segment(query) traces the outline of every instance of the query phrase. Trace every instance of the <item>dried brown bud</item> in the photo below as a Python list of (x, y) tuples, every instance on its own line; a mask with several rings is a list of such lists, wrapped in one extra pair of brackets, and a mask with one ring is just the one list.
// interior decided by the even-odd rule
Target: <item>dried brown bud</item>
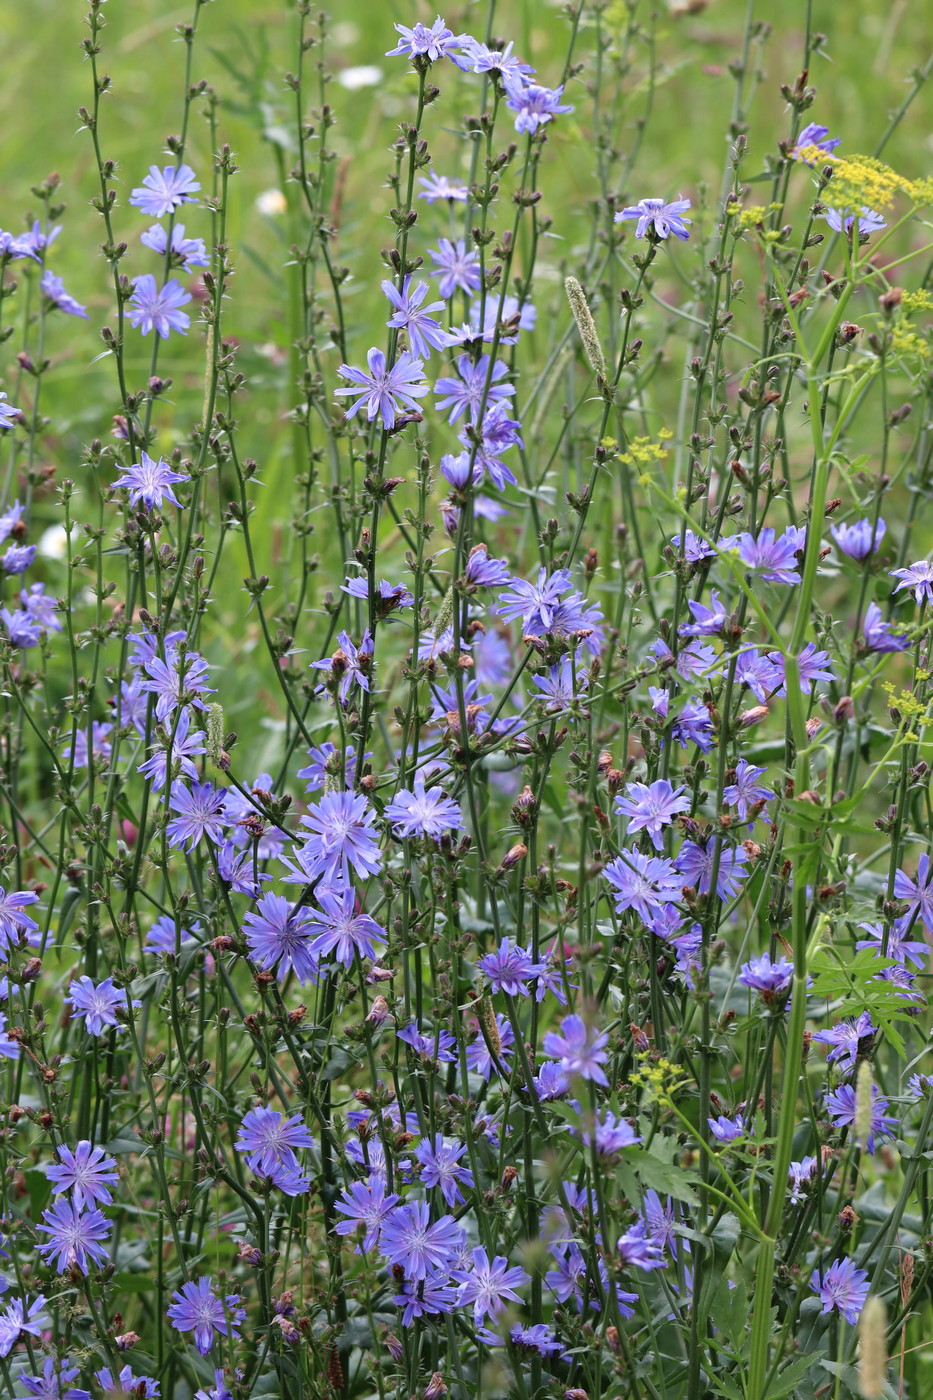
[(854, 717), (855, 712), (854, 699), (850, 696), (843, 696), (837, 703), (833, 711), (833, 718), (837, 724), (843, 724), (850, 720)]
[(606, 774), (609, 793), (612, 797), (616, 796), (623, 786), (625, 782), (625, 771), (611, 766)]
[(650, 1041), (648, 1036), (644, 1029), (634, 1023), (630, 1023), (629, 1029), (632, 1036), (634, 1045), (639, 1052), (646, 1052), (650, 1047)]

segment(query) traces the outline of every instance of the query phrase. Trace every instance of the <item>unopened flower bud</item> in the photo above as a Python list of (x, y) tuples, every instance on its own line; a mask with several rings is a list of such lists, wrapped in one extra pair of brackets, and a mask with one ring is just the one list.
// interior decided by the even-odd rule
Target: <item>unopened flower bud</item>
[(301, 1339), (301, 1335), (291, 1318), (283, 1315), (277, 1315), (273, 1317), (272, 1322), (279, 1327), (283, 1340), (293, 1345), (299, 1343)]
[(384, 996), (378, 995), (374, 1000), (364, 1020), (375, 1028), (377, 1028), (382, 1025), (389, 1015), (389, 1006)]
[(537, 805), (531, 787), (527, 785), (521, 791), (512, 808), (512, 817), (519, 826), (528, 826), (533, 821)]
[(840, 1230), (845, 1233), (851, 1230), (858, 1218), (854, 1208), (848, 1203), (839, 1214), (838, 1223)]

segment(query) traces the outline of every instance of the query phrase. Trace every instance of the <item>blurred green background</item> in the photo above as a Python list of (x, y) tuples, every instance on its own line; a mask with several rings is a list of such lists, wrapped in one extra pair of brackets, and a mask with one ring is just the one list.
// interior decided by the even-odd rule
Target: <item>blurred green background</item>
[[(52, 265), (92, 314), (91, 326), (55, 324), (52, 342), (59, 396), (70, 378), (76, 391), (69, 415), (79, 438), (104, 431), (101, 403), (112, 399), (111, 366), (91, 364), (100, 347), (96, 335), (111, 306), (108, 270), (98, 253), (103, 225), (88, 203), (97, 186), (91, 144), (75, 113), (90, 97), (90, 69), (81, 52), (85, 8), (80, 0), (2, 0), (0, 18), (7, 54), (0, 104), (4, 142), (0, 227), (18, 230), (32, 204), (29, 186), (54, 169), (62, 175), (66, 232), (53, 251)], [(212, 0), (201, 9), (193, 72), (216, 88), (220, 101), (220, 135), (236, 149), (242, 171), (232, 183), (229, 234), (246, 289), (235, 286), (226, 328), (263, 354), (248, 367), (256, 390), (276, 378), (271, 344), (287, 344), (283, 315), (287, 243), (281, 218), (263, 216), (256, 199), (281, 183), (275, 145), (294, 119), (283, 74), (296, 66), (294, 5), (280, 0)], [(338, 119), (329, 137), (341, 163), (339, 260), (353, 269), (346, 291), (353, 333), (355, 304), (363, 294), (358, 322), (368, 318), (371, 291), (382, 273), (376, 250), (392, 238), (384, 179), (391, 165), (388, 150), (400, 120), (412, 115), (413, 80), (403, 59), (383, 56), (395, 41), (392, 21), (432, 20), (435, 6), (349, 0), (324, 7), (332, 32), (325, 59), (334, 76), (327, 93)], [(653, 97), (644, 83), (649, 46), (645, 44), (626, 82), (628, 104), (613, 140), (625, 152), (650, 104), (648, 132), (628, 195), (689, 193), (694, 197), (704, 181), (718, 192), (735, 85), (728, 66), (739, 54), (748, 7), (743, 0), (714, 0), (697, 13), (677, 13), (689, 0), (662, 5), (654, 48), (658, 72)], [(818, 0), (812, 7), (812, 28), (828, 35), (825, 50), (813, 59), (810, 78), (819, 91), (810, 115), (844, 137), (845, 151), (872, 150), (933, 44), (929, 5), (878, 0), (844, 5)], [(179, 130), (184, 50), (174, 26), (191, 20), (194, 7), (155, 0), (107, 0), (102, 69), (113, 77), (101, 124), (104, 155), (118, 160), (126, 194), (163, 155), (165, 137)], [(577, 113), (553, 129), (544, 167), (545, 209), (569, 261), (588, 239), (587, 202), (598, 192), (590, 143), (594, 24), (618, 25), (629, 12), (623, 0), (586, 5), (574, 58), (585, 66), (567, 89)], [(806, 0), (771, 6), (759, 0), (750, 13), (773, 32), (757, 53), (763, 73), (750, 120), (750, 169), (787, 131), (788, 114), (779, 87), (799, 74)], [(569, 27), (563, 6), (547, 0), (497, 0), (492, 25), (552, 85), (563, 69)], [(886, 150), (886, 158), (907, 174), (927, 174), (933, 154), (933, 104), (927, 87)], [(122, 268), (131, 276), (150, 265), (136, 241), (147, 221), (125, 204), (115, 212), (116, 229), (133, 249)], [(187, 154), (203, 180), (209, 179), (210, 133), (196, 109)], [(445, 18), (455, 31), (486, 32), (488, 5), (478, 3), (447, 8)], [(448, 173), (461, 133), (448, 116), (449, 147), (436, 161)], [(265, 442), (273, 404), (263, 405), (255, 425)], [(636, 13), (647, 31), (652, 6), (641, 4)], [(432, 113), (432, 149), (445, 139)], [(206, 232), (189, 209), (189, 233)], [(147, 373), (148, 343), (137, 367)]]
[[(79, 48), (85, 32), (82, 0), (3, 1), (0, 12), (9, 60), (0, 89), (0, 119), (4, 136), (0, 227), (19, 229), (30, 204), (29, 186), (53, 169), (63, 176), (67, 234), (54, 251), (53, 266), (99, 319), (111, 305), (106, 266), (88, 255), (102, 237), (100, 220), (88, 206), (96, 184), (91, 144), (75, 113), (90, 97), (90, 69)], [(193, 71), (215, 88), (221, 101), (220, 133), (237, 151), (242, 171), (232, 184), (229, 232), (237, 259), (263, 266), (271, 287), (253, 279), (248, 299), (236, 301), (230, 330), (278, 338), (284, 244), (280, 221), (263, 216), (255, 203), (262, 192), (280, 185), (272, 141), (287, 130), (292, 113), (282, 75), (295, 67), (295, 6), (282, 0), (213, 0), (201, 8)], [(339, 119), (329, 138), (339, 157), (349, 158), (343, 173), (340, 258), (351, 265), (357, 281), (380, 274), (375, 248), (391, 238), (384, 182), (390, 163), (387, 152), (399, 120), (411, 116), (412, 79), (404, 59), (383, 57), (395, 41), (392, 21), (432, 20), (435, 6), (348, 1), (324, 6), (332, 32), (325, 59), (334, 76), (327, 95)], [(676, 12), (687, 0), (662, 5), (655, 49), (659, 72), (632, 195), (696, 190), (703, 180), (718, 188), (735, 88), (728, 64), (738, 56), (748, 7), (743, 0), (714, 0), (697, 14)], [(812, 27), (827, 34), (826, 50), (814, 58), (810, 78), (819, 92), (810, 115), (844, 137), (844, 150), (871, 150), (909, 87), (911, 70), (926, 60), (932, 43), (929, 5), (871, 0), (843, 6), (822, 0), (812, 5)], [(174, 27), (191, 19), (194, 7), (151, 0), (109, 0), (101, 65), (114, 84), (104, 103), (102, 142), (105, 155), (119, 161), (126, 193), (163, 154), (165, 137), (179, 129), (184, 50)], [(585, 6), (575, 57), (585, 67), (567, 91), (578, 111), (554, 130), (546, 160), (546, 208), (562, 241), (585, 240), (586, 202), (598, 192), (587, 150), (593, 66), (592, 30), (599, 9), (604, 27), (625, 17), (624, 2)], [(752, 109), (750, 150), (753, 161), (780, 140), (789, 120), (779, 86), (798, 76), (806, 0), (773, 6), (760, 1), (750, 12), (773, 31), (761, 49), (763, 80)], [(539, 69), (543, 82), (556, 83), (563, 65), (569, 29), (563, 6), (546, 0), (497, 0), (492, 29)], [(927, 88), (885, 153), (906, 174), (928, 173), (933, 153), (933, 108)], [(614, 137), (624, 151), (645, 108), (643, 60), (629, 76), (629, 111)], [(444, 17), (455, 31), (486, 32), (488, 5), (449, 6)], [(188, 156), (203, 179), (208, 178), (209, 134), (195, 111)], [(118, 232), (132, 242), (147, 222), (125, 204), (114, 216)], [(88, 360), (75, 345), (73, 370), (86, 405)], [(123, 266), (131, 275), (142, 267), (139, 254)], [(646, 25), (651, 6), (640, 5), (637, 16)]]
[[(799, 77), (807, 5), (678, 0), (653, 8), (613, 1), (585, 6), (573, 60), (583, 65), (564, 96), (577, 110), (552, 128), (542, 167), (543, 213), (554, 222), (536, 269), (535, 297), (543, 314), (529, 352), (543, 360), (555, 324), (567, 322), (559, 276), (581, 262), (590, 237), (589, 203), (599, 192), (592, 141), (595, 25), (618, 32), (634, 9), (644, 31), (628, 73), (612, 143), (625, 153), (649, 118), (626, 198), (650, 195), (718, 197), (736, 89), (730, 66), (739, 55), (749, 12), (758, 27), (751, 64), (761, 72), (749, 115), (748, 175), (759, 170), (788, 130), (790, 115), (780, 89)], [(288, 561), (292, 437), (285, 416), (293, 400), (288, 374), (288, 232), (274, 196), (293, 158), (294, 100), (282, 78), (296, 67), (296, 7), (281, 0), (211, 0), (200, 13), (192, 77), (206, 80), (219, 94), (219, 137), (233, 145), (241, 170), (231, 183), (228, 231), (235, 267), (224, 331), (240, 340), (239, 366), (249, 379), (249, 396), (240, 402), (240, 451), (261, 463), (255, 524), (260, 570), (272, 574)], [(0, 227), (18, 232), (35, 204), (29, 187), (55, 169), (61, 176), (65, 231), (52, 249), (50, 264), (90, 313), (89, 322), (54, 317), (46, 346), (54, 365), (43, 401), (50, 419), (41, 450), (59, 477), (80, 474), (80, 450), (94, 436), (107, 441), (118, 402), (112, 365), (101, 354), (100, 329), (113, 315), (109, 270), (99, 252), (103, 223), (90, 205), (97, 180), (91, 141), (75, 113), (91, 100), (91, 69), (81, 52), (85, 7), (80, 0), (1, 0), (0, 19), (8, 58), (0, 91), (0, 121), (4, 135)], [(366, 347), (382, 336), (378, 249), (394, 239), (385, 184), (399, 122), (413, 117), (415, 80), (405, 59), (384, 56), (396, 41), (392, 22), (432, 21), (435, 6), (345, 0), (325, 7), (331, 34), (324, 59), (332, 77), (326, 94), (338, 120), (329, 135), (340, 198), (329, 206), (340, 231), (335, 258), (352, 269), (344, 290), (351, 358), (362, 363)], [(174, 27), (191, 20), (194, 6), (154, 0), (108, 0), (101, 69), (113, 78), (100, 124), (103, 154), (118, 161), (123, 189), (114, 217), (116, 235), (131, 245), (121, 270), (131, 277), (156, 266), (137, 238), (150, 222), (125, 203), (151, 163), (166, 164), (165, 138), (180, 129), (184, 50)], [(807, 116), (844, 138), (844, 151), (873, 151), (933, 44), (929, 4), (881, 0), (843, 5), (815, 0), (811, 23), (827, 40), (810, 65), (817, 98)], [(564, 6), (545, 0), (497, 0), (491, 27), (553, 86), (563, 71), (570, 28)], [(159, 371), (174, 375), (175, 386), (156, 412), (160, 451), (187, 434), (200, 413), (204, 350), (201, 332), (163, 346)], [(476, 93), (441, 64), (434, 75), (444, 90), (428, 129), (438, 171), (462, 174), (467, 148), (460, 120)], [(234, 541), (208, 629), (226, 661), (257, 641), (238, 582), (246, 571), (239, 541)], [(885, 158), (907, 175), (928, 174), (933, 154), (933, 85), (926, 85), (885, 150)], [(211, 136), (198, 105), (193, 111), (187, 157), (206, 187), (210, 179)], [(456, 32), (486, 33), (488, 4), (447, 7), (444, 18)], [(133, 333), (127, 344), (130, 379), (141, 387), (149, 375), (152, 342)], [(325, 556), (320, 589), (339, 585), (339, 565), (324, 524), (313, 545)], [(13, 393), (18, 333), (0, 352), (0, 385)], [(36, 525), (42, 529), (60, 517), (53, 488), (36, 497)], [(181, 211), (189, 235), (210, 235), (203, 209)], [(442, 229), (444, 211), (434, 208), (424, 225)], [(750, 315), (758, 315), (752, 286), (745, 297)], [(653, 88), (645, 79), (652, 56), (657, 70)], [(671, 376), (678, 375), (681, 351), (674, 347)], [(320, 100), (313, 91), (305, 103), (306, 115)], [(311, 80), (319, 53), (306, 56)], [(265, 708), (279, 709), (273, 687)]]
[[(798, 76), (807, 0), (746, 5), (745, 0), (713, 0), (697, 13), (677, 13), (689, 0), (662, 5), (655, 47), (659, 75), (631, 195), (696, 191), (703, 181), (718, 189), (735, 89), (728, 65), (738, 56), (747, 12), (773, 30), (759, 52), (764, 79), (754, 100), (749, 137), (752, 165), (784, 135), (789, 117), (779, 87)], [(88, 253), (102, 239), (100, 220), (88, 206), (96, 184), (91, 144), (75, 113), (90, 97), (90, 69), (79, 48), (85, 32), (82, 0), (2, 0), (0, 18), (8, 58), (0, 91), (0, 119), (4, 136), (0, 227), (18, 229), (30, 204), (29, 186), (53, 169), (60, 173), (69, 210), (53, 264), (99, 317), (110, 305), (106, 266)], [(256, 199), (279, 182), (273, 142), (293, 116), (282, 75), (295, 67), (295, 6), (282, 0), (213, 0), (202, 7), (193, 70), (219, 94), (221, 136), (235, 148), (242, 170), (232, 184), (229, 232), (237, 258), (262, 264), (274, 282), (285, 255), (280, 223), (261, 214)], [(327, 95), (339, 118), (329, 137), (338, 156), (345, 159), (339, 259), (351, 264), (357, 282), (380, 273), (375, 249), (391, 237), (384, 180), (391, 163), (387, 153), (399, 121), (412, 115), (413, 82), (404, 59), (383, 57), (395, 41), (392, 21), (432, 20), (435, 5), (347, 0), (323, 7), (331, 26), (326, 61), (334, 77)], [(928, 4), (863, 0), (847, 5), (818, 0), (812, 6), (812, 28), (827, 35), (826, 47), (812, 62), (810, 77), (818, 95), (809, 115), (842, 136), (847, 151), (871, 151), (910, 86), (910, 71), (926, 61), (933, 45)], [(114, 83), (104, 103), (103, 153), (119, 162), (126, 193), (163, 154), (165, 137), (179, 129), (184, 50), (174, 27), (191, 19), (193, 7), (154, 0), (109, 0), (101, 64)], [(585, 66), (567, 90), (577, 114), (553, 129), (546, 161), (546, 209), (563, 241), (586, 237), (586, 202), (597, 193), (592, 160), (587, 158), (593, 66), (592, 30), (599, 9), (604, 28), (626, 16), (623, 0), (586, 5), (574, 58)], [(555, 83), (563, 66), (569, 29), (563, 6), (548, 0), (497, 0), (492, 29), (539, 69), (542, 82)], [(907, 174), (927, 174), (933, 157), (933, 89), (927, 87), (886, 149), (886, 158)], [(276, 331), (272, 290), (253, 283), (247, 302), (235, 302), (234, 325), (253, 334)], [(614, 136), (625, 151), (645, 110), (643, 60), (628, 81), (629, 109)], [(448, 7), (444, 17), (455, 31), (486, 32), (486, 2)], [(209, 140), (206, 126), (195, 111), (188, 157), (203, 179), (208, 176)], [(125, 204), (114, 216), (118, 232), (131, 241), (147, 222)], [(88, 361), (77, 352), (76, 373), (83, 381)], [(641, 3), (637, 15), (645, 25), (652, 8)], [(432, 142), (439, 141), (436, 112), (432, 117)], [(451, 148), (460, 134), (451, 123)]]

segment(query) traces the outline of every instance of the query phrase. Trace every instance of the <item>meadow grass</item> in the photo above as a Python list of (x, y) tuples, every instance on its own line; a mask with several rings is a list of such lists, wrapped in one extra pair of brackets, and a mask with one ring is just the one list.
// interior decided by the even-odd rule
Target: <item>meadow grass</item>
[[(930, 41), (922, 6), (738, 5), (477, 3), (444, 15), (454, 35), (498, 36), (537, 69), (553, 114), (537, 126), (527, 81), (490, 77), (482, 41), (431, 61), (385, 51), (434, 11), (377, 7), (93, 0), (89, 17), (51, 0), (4, 14), (13, 63), (2, 91), (6, 231), (64, 225), (55, 242), (8, 243), (0, 275), (4, 574), (0, 893), (5, 1103), (0, 1198), (7, 1290), (0, 1326), (4, 1395), (210, 1397), (490, 1396), (756, 1400), (925, 1395), (933, 1228), (926, 1150), (933, 1114), (929, 1027), (932, 528)], [(406, 301), (443, 239), (463, 239), (477, 267), (424, 329)], [(152, 220), (205, 241), (204, 266), (182, 269), (139, 245)], [(161, 338), (130, 325), (146, 298), (175, 281), (185, 309)], [(170, 197), (156, 214), (141, 181), (151, 165), (200, 179), (199, 198)], [(470, 187), (461, 198), (427, 203), (418, 188), (429, 167)], [(80, 1199), (73, 1160), (98, 1149), (98, 1183)], [(461, 415), (440, 409), (421, 376), (471, 400)], [(87, 314), (38, 283), (47, 262)], [(826, 218), (861, 210), (863, 239)]]

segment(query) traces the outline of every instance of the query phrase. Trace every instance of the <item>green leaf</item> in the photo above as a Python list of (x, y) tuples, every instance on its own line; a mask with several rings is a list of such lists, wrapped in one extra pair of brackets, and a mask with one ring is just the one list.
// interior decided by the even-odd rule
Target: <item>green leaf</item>
[(673, 1161), (674, 1148), (665, 1149), (666, 1138), (656, 1138), (649, 1149), (628, 1157), (644, 1187), (654, 1189), (661, 1195), (669, 1195), (678, 1201), (693, 1203), (697, 1181), (695, 1175)]
[[(840, 1378), (849, 1389), (856, 1396), (860, 1394), (859, 1379), (857, 1370), (854, 1366), (838, 1362), (834, 1362), (824, 1358), (819, 1358), (819, 1365), (831, 1374)], [(881, 1393), (881, 1400), (898, 1400), (898, 1395), (888, 1382), (884, 1382)]]
[[(764, 1393), (763, 1400), (778, 1400), (792, 1393), (814, 1364), (822, 1361), (822, 1353), (811, 1353), (802, 1357), (797, 1357), (779, 1370)], [(808, 1389), (807, 1394), (812, 1394), (812, 1390)]]
[(744, 1279), (739, 1281), (734, 1288), (729, 1288), (729, 1281), (723, 1277), (711, 1302), (710, 1316), (722, 1338), (726, 1341), (733, 1356), (738, 1359), (742, 1354), (747, 1340), (749, 1312), (746, 1283)]
[(730, 1376), (720, 1374), (714, 1378), (710, 1378), (710, 1382), (713, 1393), (722, 1396), (727, 1400), (745, 1400), (745, 1393), (737, 1382)]
[(730, 1212), (726, 1212), (717, 1223), (711, 1234), (713, 1244), (714, 1254), (724, 1269), (735, 1249), (741, 1234), (740, 1219)]
[(368, 1319), (364, 1316), (355, 1316), (348, 1319), (338, 1339), (338, 1344), (343, 1349), (348, 1349), (352, 1347), (369, 1348), (373, 1346), (373, 1336)]
[(543, 798), (545, 803), (559, 822), (564, 825), (568, 819), (568, 814), (566, 798), (561, 796), (553, 784), (549, 782), (544, 785)]
[(326, 1082), (330, 1082), (338, 1078), (345, 1073), (358, 1062), (358, 1057), (344, 1049), (338, 1049), (321, 1071), (321, 1078)]
[(39, 1219), (50, 1197), (52, 1188), (52, 1182), (45, 1174), (43, 1167), (35, 1167), (25, 1173), (26, 1182), (30, 1200), (32, 1217), (35, 1221)]
[(811, 960), (810, 971), (814, 981), (812, 991), (813, 997), (832, 1003), (845, 1003), (847, 1016), (857, 1016), (865, 1010), (901, 1058), (906, 1056), (905, 1043), (894, 1023), (911, 1019), (911, 1008), (904, 1002), (902, 992), (894, 984), (878, 978), (878, 973), (894, 965), (893, 959), (880, 958), (874, 948), (863, 949), (843, 965), (838, 959), (840, 955), (831, 948), (819, 948)]
[(136, 1293), (140, 1294), (152, 1292), (153, 1284), (150, 1270), (148, 1268), (137, 1273), (121, 1272), (114, 1274), (110, 1282), (116, 1293)]

